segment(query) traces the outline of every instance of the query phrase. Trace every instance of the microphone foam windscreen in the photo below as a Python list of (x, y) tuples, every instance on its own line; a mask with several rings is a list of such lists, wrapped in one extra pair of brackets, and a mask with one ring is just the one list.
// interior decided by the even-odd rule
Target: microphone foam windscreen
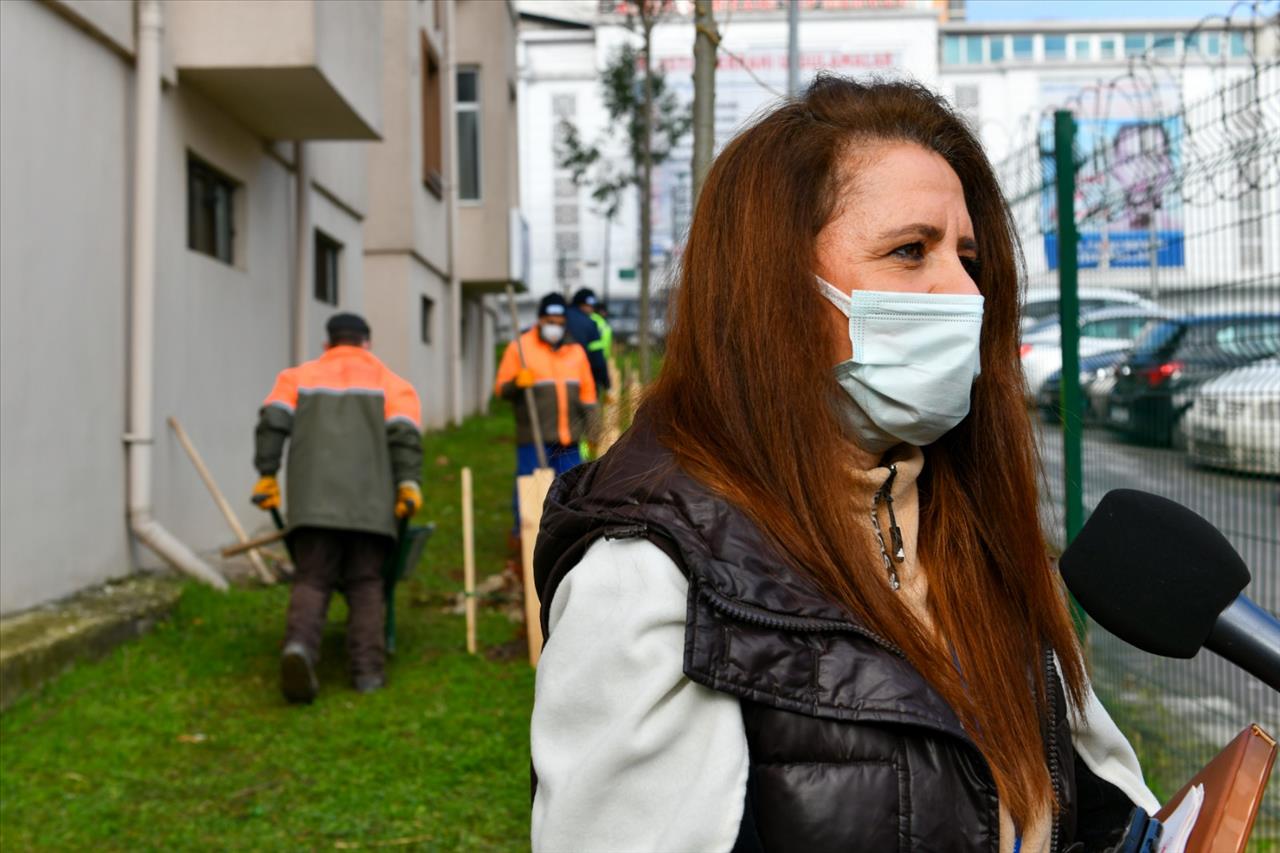
[(1097, 506), (1086, 524), (1061, 557), (1060, 568), (1067, 586), (1086, 612), (1104, 628), (1139, 649), (1162, 656), (1190, 658), (1203, 646), (1218, 616), (1250, 582), (1250, 573), (1235, 549), (1213, 525), (1191, 510), (1171, 500), (1141, 491), (1123, 489), (1110, 491)]

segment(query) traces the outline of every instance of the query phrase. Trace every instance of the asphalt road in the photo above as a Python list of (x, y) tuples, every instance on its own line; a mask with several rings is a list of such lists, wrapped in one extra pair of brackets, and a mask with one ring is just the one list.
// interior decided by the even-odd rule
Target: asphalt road
[[(1246, 593), (1271, 613), (1280, 612), (1280, 480), (1194, 467), (1180, 451), (1132, 444), (1102, 428), (1086, 428), (1084, 447), (1084, 493), (1086, 513), (1112, 488), (1135, 488), (1156, 493), (1180, 502), (1208, 519), (1232, 542), (1250, 568), (1253, 580)], [(1096, 682), (1113, 695), (1152, 706), (1149, 721), (1175, 741), (1201, 740), (1200, 745), (1188, 745), (1185, 758), (1192, 770), (1212, 757), (1211, 747), (1224, 744), (1250, 722), (1259, 722), (1274, 732), (1280, 730), (1280, 695), (1211, 652), (1203, 651), (1190, 661), (1159, 658), (1136, 650), (1094, 625), (1090, 635)], [(1037, 428), (1045, 479), (1041, 512), (1053, 532), (1062, 530), (1063, 463), (1060, 426), (1041, 424)], [(1276, 798), (1268, 797), (1268, 811), (1278, 808)]]

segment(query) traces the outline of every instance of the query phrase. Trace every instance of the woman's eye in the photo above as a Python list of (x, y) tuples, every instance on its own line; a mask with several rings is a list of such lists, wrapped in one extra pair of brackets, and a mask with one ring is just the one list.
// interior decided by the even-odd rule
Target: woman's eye
[(890, 254), (898, 258), (913, 261), (919, 261), (923, 260), (924, 252), (924, 244), (921, 242), (914, 242), (894, 249)]
[(981, 269), (981, 263), (978, 258), (970, 257), (961, 257), (961, 264), (972, 279), (977, 282)]

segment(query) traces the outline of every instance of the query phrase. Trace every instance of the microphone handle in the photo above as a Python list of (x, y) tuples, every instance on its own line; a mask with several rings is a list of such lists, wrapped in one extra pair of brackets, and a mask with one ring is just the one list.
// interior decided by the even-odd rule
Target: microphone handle
[(1254, 675), (1273, 689), (1280, 692), (1280, 621), (1241, 593), (1219, 616), (1204, 645), (1208, 648)]

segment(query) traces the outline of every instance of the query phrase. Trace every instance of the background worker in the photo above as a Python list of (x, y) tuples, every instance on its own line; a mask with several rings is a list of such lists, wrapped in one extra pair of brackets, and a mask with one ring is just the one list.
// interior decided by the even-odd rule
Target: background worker
[[(563, 296), (552, 292), (539, 302), (537, 324), (508, 345), (501, 360), (495, 381), (495, 395), (512, 402), (515, 411), (517, 434), (517, 477), (534, 472), (538, 465), (531, 418), (537, 416), (548, 464), (558, 476), (581, 462), (579, 447), (597, 403), (596, 386), (586, 352), (569, 334), (566, 323), (566, 305)], [(532, 387), (536, 413), (529, 412), (524, 391)], [(513, 495), (514, 530), (518, 536), (519, 524), (518, 503)]]
[(311, 702), (319, 689), (315, 672), (330, 596), (336, 588), (344, 593), (348, 606), (346, 641), (352, 683), (359, 692), (370, 692), (385, 685), (385, 652), (382, 568), (394, 544), (398, 518), (410, 518), (421, 504), (422, 447), (419, 398), (411, 384), (388, 369), (370, 350), (370, 328), (359, 315), (344, 313), (333, 316), (327, 324), (328, 341), (322, 357), (282, 371), (261, 409), (256, 432), (255, 465), (261, 476), (253, 492), (253, 502), (264, 510), (280, 507), (280, 492), (276, 477), (286, 443), (289, 439), (287, 483), (290, 546), (297, 566), (289, 603), (281, 668), (282, 692), (290, 702)]
[[(605, 316), (605, 304), (599, 301), (594, 291), (589, 288), (582, 288), (573, 295), (572, 304), (594, 322), (599, 335), (598, 339), (587, 346), (589, 359), (593, 351), (601, 353), (606, 367), (605, 376), (609, 377), (609, 368), (613, 362), (613, 331)], [(601, 388), (607, 391), (611, 387), (611, 383), (603, 386), (597, 381), (598, 393)]]
[(592, 318), (593, 307), (596, 301), (594, 293), (589, 289), (579, 289), (565, 313), (569, 333), (585, 350), (598, 393), (606, 393), (610, 387), (610, 379), (607, 362), (607, 354), (599, 327)]

